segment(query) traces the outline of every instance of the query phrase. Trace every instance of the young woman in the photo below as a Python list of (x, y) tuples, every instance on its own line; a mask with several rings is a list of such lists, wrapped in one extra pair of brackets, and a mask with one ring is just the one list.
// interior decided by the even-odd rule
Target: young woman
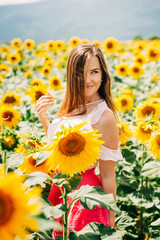
[[(53, 102), (52, 98), (48, 93), (44, 96), (38, 99), (36, 107), (41, 122), (50, 140), (52, 139), (58, 127), (65, 122), (68, 122), (72, 124), (77, 123), (77, 121), (84, 121), (88, 120), (88, 130), (93, 129), (98, 129), (98, 133), (102, 133), (101, 139), (105, 142), (101, 149), (102, 150), (101, 157), (94, 167), (90, 167), (85, 173), (82, 173), (82, 179), (79, 187), (86, 184), (93, 186), (101, 186), (106, 193), (112, 193), (116, 201), (115, 161), (122, 159), (121, 153), (118, 147), (119, 137), (115, 115), (115, 107), (112, 100), (111, 91), (111, 81), (103, 55), (101, 51), (97, 46), (89, 44), (81, 44), (74, 48), (71, 52), (68, 59), (67, 65), (66, 80), (67, 84), (65, 97), (51, 125), (46, 116), (46, 112), (49, 105)], [(87, 210), (77, 201), (72, 208), (69, 214), (69, 229), (74, 229), (77, 231), (81, 230), (85, 225), (91, 222), (98, 222), (109, 226), (115, 227), (115, 217), (114, 212), (97, 206), (92, 210)], [(49, 200), (54, 204), (55, 202), (56, 188), (52, 186), (49, 196)], [(94, 171), (98, 163), (100, 174), (100, 178), (96, 175)]]

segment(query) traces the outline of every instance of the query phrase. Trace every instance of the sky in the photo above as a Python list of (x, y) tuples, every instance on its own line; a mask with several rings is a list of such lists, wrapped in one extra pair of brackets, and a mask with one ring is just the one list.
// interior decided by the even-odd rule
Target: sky
[(73, 35), (82, 39), (87, 39), (91, 41), (96, 39), (102, 41), (109, 37), (114, 37), (120, 40), (128, 40), (132, 39), (137, 35), (141, 35), (144, 39), (154, 35), (160, 36), (160, 0), (81, 0), (0, 0), (0, 41), (10, 41), (15, 38), (21, 38), (22, 40), (29, 39), (33, 39), (36, 41), (61, 40), (69, 40)]

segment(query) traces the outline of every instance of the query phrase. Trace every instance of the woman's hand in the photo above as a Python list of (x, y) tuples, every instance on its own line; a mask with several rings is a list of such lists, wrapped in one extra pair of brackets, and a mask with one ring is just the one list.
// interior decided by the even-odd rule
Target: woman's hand
[(53, 103), (53, 98), (48, 91), (47, 94), (42, 96), (37, 100), (36, 105), (36, 110), (40, 117), (44, 116), (45, 115), (46, 115), (47, 110), (49, 106)]

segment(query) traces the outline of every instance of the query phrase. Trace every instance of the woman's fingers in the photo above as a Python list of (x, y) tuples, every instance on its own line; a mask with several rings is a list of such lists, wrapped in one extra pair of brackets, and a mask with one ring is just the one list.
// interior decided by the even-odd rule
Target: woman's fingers
[(50, 105), (53, 103), (53, 97), (47, 94), (42, 96), (37, 100), (36, 107), (36, 109), (38, 113), (43, 112), (41, 111), (47, 110), (47, 109), (49, 106)]

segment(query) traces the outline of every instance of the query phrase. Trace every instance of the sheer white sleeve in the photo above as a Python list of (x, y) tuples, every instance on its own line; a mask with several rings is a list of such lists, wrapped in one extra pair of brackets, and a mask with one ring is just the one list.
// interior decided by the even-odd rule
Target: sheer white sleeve
[(100, 159), (105, 161), (110, 160), (116, 161), (124, 159), (123, 158), (123, 157), (119, 148), (115, 150), (102, 146), (100, 149), (103, 151), (99, 154), (101, 154)]

